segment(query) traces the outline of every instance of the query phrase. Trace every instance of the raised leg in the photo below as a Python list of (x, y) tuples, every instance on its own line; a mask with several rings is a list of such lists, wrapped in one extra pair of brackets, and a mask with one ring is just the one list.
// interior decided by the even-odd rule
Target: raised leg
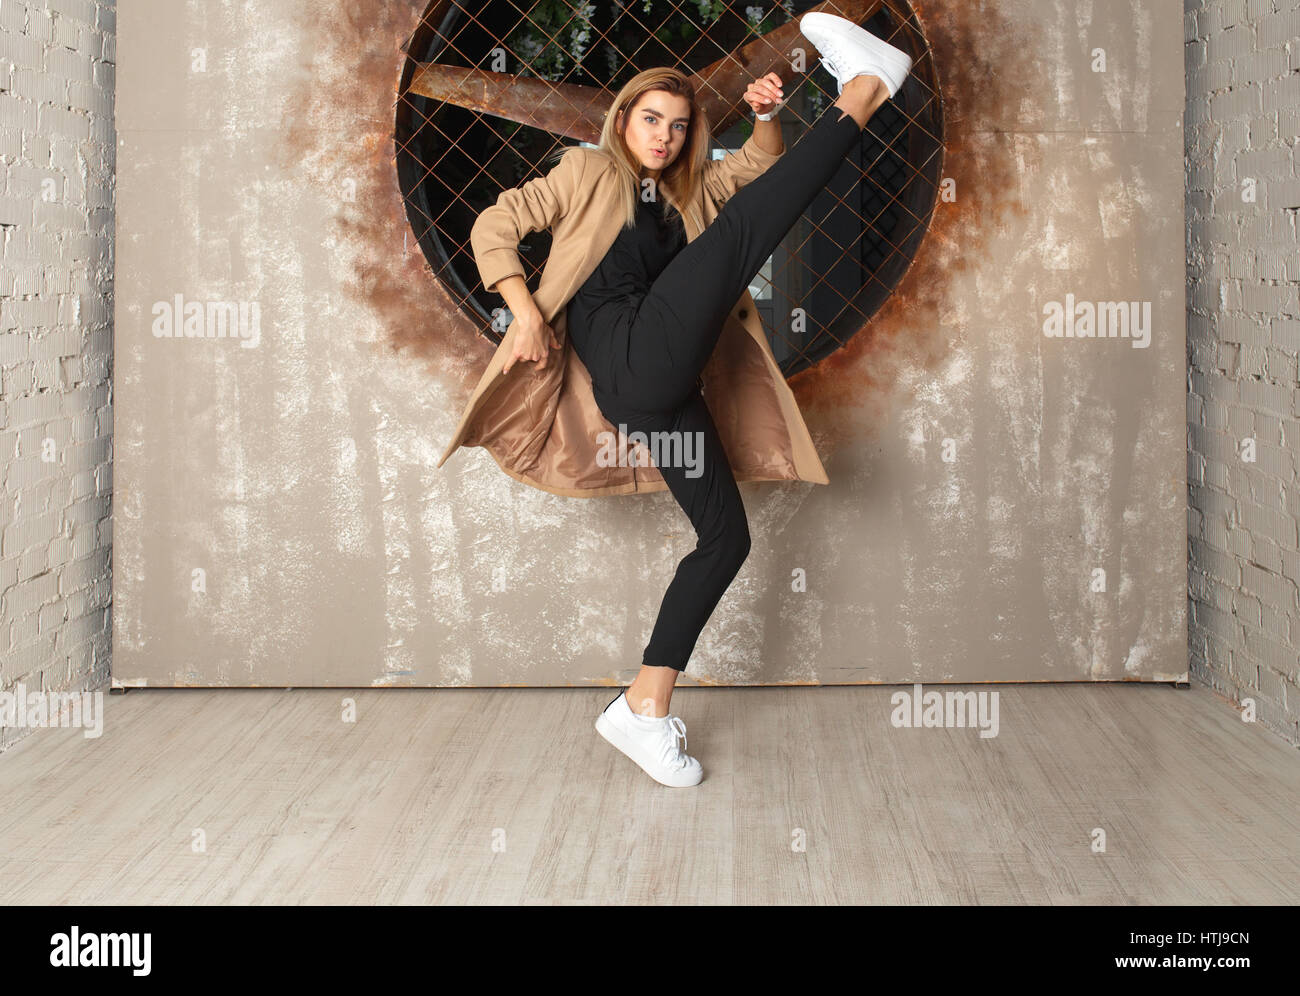
[(841, 166), (847, 153), (860, 139), (861, 129), (888, 95), (879, 79), (863, 76), (852, 80), (840, 97), (774, 165), (734, 194), (705, 231), (683, 248), (658, 277), (642, 302), (629, 331), (626, 357), (613, 371), (617, 394), (628, 403), (647, 411), (678, 406), (688, 396), (715, 347), (727, 314), (786, 234)]

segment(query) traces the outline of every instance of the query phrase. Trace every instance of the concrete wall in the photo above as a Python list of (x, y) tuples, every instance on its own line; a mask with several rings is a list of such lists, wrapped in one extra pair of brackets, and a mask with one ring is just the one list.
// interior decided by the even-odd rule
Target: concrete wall
[[(85, 691), (105, 687), (109, 679), (112, 455), (112, 309), (115, 33), (115, 4), (79, 0), (1, 1), (0, 6), (0, 547), (0, 691)], [(0, 726), (0, 750), (30, 732), (30, 727)]]
[[(1187, 0), (1185, 13), (1188, 288), (1189, 573), (1192, 676), (1235, 700), (1254, 699), (1260, 722), (1296, 743), (1300, 709), (1297, 526), (1300, 508), (1295, 479), (1300, 408), (1296, 354), (1300, 349), (1296, 215), (1300, 197), (1294, 145), (1300, 122), (1300, 4), (1293, 0)], [(111, 465), (110, 327), (115, 4), (79, 0), (33, 3), (0, 1), (0, 229), (4, 261), (0, 300), (0, 690), (101, 688), (107, 678)], [(1245, 439), (1254, 439), (1255, 462), (1241, 458)], [(0, 728), (0, 748), (24, 731)]]
[[(392, 135), (403, 48), (427, 3), (278, 0), (251, 21), (233, 7), (136, 0), (121, 9), (115, 310), (118, 516), (114, 540), (114, 681), (127, 685), (577, 685), (626, 683), (635, 673), (669, 579), (696, 539), (669, 493), (584, 500), (547, 495), (511, 479), (479, 448), (433, 467), (492, 351), (451, 282), (433, 274), (417, 252), (397, 183)], [(981, 5), (913, 0), (931, 43), (945, 103), (946, 173), (955, 183), (906, 277), (880, 312), (834, 356), (790, 380), (832, 483), (742, 485), (754, 546), (706, 628), (682, 681), (721, 684), (1185, 679), (1187, 672), (1183, 47), (1180, 0), (1005, 0)], [(1043, 309), (1068, 301), (1142, 304), (1148, 339), (1053, 336)], [(170, 338), (163, 319), (237, 305), (251, 316), (246, 339), (198, 319)], [(465, 17), (445, 29), (464, 46)], [(489, 58), (481, 39), (462, 58)], [(790, 143), (807, 127), (790, 118)]]
[(1300, 744), (1300, 611), (1297, 604), (1300, 443), (1300, 245), (1297, 235), (1300, 185), (1296, 143), (1300, 130), (1300, 3), (1295, 0), (1186, 0), (1185, 12), (1188, 269), (1189, 427), (1190, 674), (1236, 702), (1253, 700), (1259, 723)]

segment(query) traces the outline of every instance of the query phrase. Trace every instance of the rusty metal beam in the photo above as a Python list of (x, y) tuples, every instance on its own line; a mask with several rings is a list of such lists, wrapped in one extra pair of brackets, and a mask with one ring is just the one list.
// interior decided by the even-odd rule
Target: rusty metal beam
[[(471, 110), (493, 115), (569, 139), (596, 144), (613, 94), (604, 88), (552, 82), (477, 69), (427, 63), (419, 66), (407, 91)], [(774, 71), (779, 74), (788, 69), (787, 54), (799, 38), (810, 53), (817, 50), (801, 35), (797, 19), (752, 41), (691, 76), (699, 103), (716, 133), (728, 130), (746, 109), (738, 97), (750, 80)], [(820, 5), (812, 9), (835, 13), (861, 23), (881, 9), (882, 0), (844, 0), (840, 3)]]

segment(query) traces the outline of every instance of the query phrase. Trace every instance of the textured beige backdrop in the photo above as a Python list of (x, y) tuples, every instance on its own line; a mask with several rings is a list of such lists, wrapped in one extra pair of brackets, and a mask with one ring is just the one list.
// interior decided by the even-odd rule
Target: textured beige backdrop
[[(404, 43), (426, 3), (331, 0), (255, 0), (235, 6), (196, 0), (120, 0), (119, 27), (115, 384), (114, 683), (122, 685), (584, 685), (627, 681), (635, 671), (668, 580), (695, 537), (668, 493), (582, 500), (551, 496), (507, 478), (482, 449), (462, 450), (438, 472), (433, 467), (491, 350), (403, 242), (407, 229), (392, 163), (392, 114)], [(948, 126), (946, 174), (957, 180), (957, 202), (939, 205), (933, 227), (896, 296), (843, 351), (792, 380), (832, 484), (741, 484), (754, 539), (752, 553), (704, 631), (682, 684), (1186, 679), (1182, 5), (1178, 0), (1011, 0), (981, 4), (913, 0), (938, 58)], [(1044, 337), (1042, 306), (1069, 293), (1082, 300), (1151, 301), (1152, 345)], [(183, 301), (235, 301), (260, 308), (260, 340), (155, 337), (155, 306)], [(1106, 50), (1106, 72), (1092, 72), (1093, 49)], [(806, 571), (807, 591), (791, 590), (795, 569)], [(1100, 567), (1107, 590), (1090, 590)]]

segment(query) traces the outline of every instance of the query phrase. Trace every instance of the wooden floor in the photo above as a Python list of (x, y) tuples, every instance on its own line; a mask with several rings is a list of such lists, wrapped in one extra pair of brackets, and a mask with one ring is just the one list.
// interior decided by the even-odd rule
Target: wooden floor
[[(662, 788), (601, 739), (592, 724), (615, 690), (141, 689), (105, 696), (105, 728), (98, 740), (71, 729), (38, 729), (0, 756), (0, 902), (7, 904), (518, 903), (1294, 904), (1300, 897), (1300, 752), (1258, 726), (1243, 723), (1225, 701), (1202, 687), (1070, 684), (963, 686), (999, 694), (999, 735), (982, 740), (974, 729), (897, 729), (890, 724), (892, 686), (772, 688), (679, 688), (673, 702), (706, 778), (695, 788)], [(356, 724), (341, 722), (341, 701), (355, 696)], [(1093, 853), (1094, 827), (1105, 830), (1105, 853)]]

